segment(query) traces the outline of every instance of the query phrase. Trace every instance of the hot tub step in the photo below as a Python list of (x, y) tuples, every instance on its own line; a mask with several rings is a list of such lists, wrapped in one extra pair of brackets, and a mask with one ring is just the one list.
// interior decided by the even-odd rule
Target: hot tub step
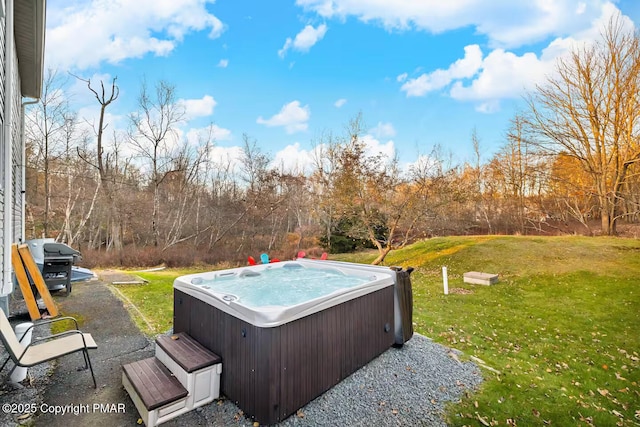
[(222, 370), (221, 358), (207, 349), (186, 333), (179, 333), (169, 336), (163, 335), (156, 339), (156, 356), (173, 374), (189, 392), (187, 404), (190, 408), (195, 408), (208, 403), (219, 397), (220, 381)]
[(171, 372), (155, 357), (133, 362), (123, 366), (123, 373), (122, 377), (123, 385), (129, 394), (146, 426), (151, 427), (169, 420), (190, 410), (187, 404), (188, 392)]

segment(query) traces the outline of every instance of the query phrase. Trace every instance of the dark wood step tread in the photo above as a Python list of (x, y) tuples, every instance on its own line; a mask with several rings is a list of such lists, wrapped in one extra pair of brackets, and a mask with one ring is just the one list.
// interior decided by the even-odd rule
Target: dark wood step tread
[(147, 409), (150, 411), (184, 397), (188, 395), (188, 391), (182, 386), (177, 378), (155, 357), (141, 360), (123, 366), (123, 370)]
[(176, 334), (159, 336), (156, 340), (156, 344), (159, 346), (188, 373), (216, 364), (221, 363), (221, 357), (207, 349), (186, 333), (181, 332)]

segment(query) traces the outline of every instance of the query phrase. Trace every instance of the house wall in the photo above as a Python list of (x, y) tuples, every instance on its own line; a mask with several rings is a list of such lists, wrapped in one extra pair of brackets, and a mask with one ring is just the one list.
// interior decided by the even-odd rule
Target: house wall
[(13, 92), (11, 125), (12, 161), (12, 181), (13, 185), (12, 228), (12, 242), (24, 242), (23, 229), (22, 225), (24, 220), (23, 215), (22, 193), (24, 189), (23, 186), (24, 161), (23, 157), (24, 151), (22, 148), (23, 143), (22, 138), (22, 99), (20, 87), (20, 78), (17, 64), (18, 60), (14, 49), (13, 86)]
[[(4, 236), (5, 232), (4, 227), (5, 205), (4, 171), (4, 167), (7, 150), (4, 138), (3, 126), (5, 122), (4, 94), (5, 80), (5, 17), (3, 13), (0, 22), (0, 109), (0, 268), (0, 275), (4, 270)], [(0, 289), (0, 295), (7, 292)], [(2, 280), (1, 275), (0, 280)]]
[[(22, 147), (21, 124), (22, 117), (21, 106), (22, 101), (16, 49), (12, 49), (13, 71), (11, 80), (13, 88), (13, 94), (11, 110), (11, 118), (6, 115), (5, 95), (7, 80), (6, 72), (7, 66), (5, 59), (6, 52), (5, 15), (0, 20), (0, 72), (0, 126), (0, 181), (0, 242), (4, 242), (6, 233), (11, 233), (11, 242), (18, 242), (24, 239), (22, 235), (23, 211), (22, 201), (23, 183), (22, 177), (24, 160)], [(0, 291), (0, 308), (7, 308), (8, 302), (7, 295), (13, 291), (13, 283), (6, 283), (4, 279)], [(6, 157), (9, 153), (9, 144), (11, 144), (11, 188), (5, 188), (4, 175)], [(0, 244), (0, 263), (3, 272), (12, 269), (11, 265), (5, 265), (4, 253), (10, 250), (4, 244)], [(11, 225), (7, 230), (4, 224), (5, 216), (10, 209), (12, 218)], [(6, 125), (10, 126), (11, 134), (10, 141), (6, 141), (4, 129)]]

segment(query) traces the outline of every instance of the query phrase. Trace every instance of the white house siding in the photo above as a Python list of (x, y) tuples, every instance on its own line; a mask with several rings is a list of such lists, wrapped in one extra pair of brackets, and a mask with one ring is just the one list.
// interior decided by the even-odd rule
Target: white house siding
[(12, 151), (12, 159), (13, 207), (12, 205), (13, 213), (12, 217), (13, 229), (13, 242), (24, 242), (24, 237), (22, 233), (23, 210), (22, 201), (23, 181), (22, 176), (24, 172), (24, 164), (22, 144), (22, 111), (21, 107), (22, 99), (20, 89), (20, 80), (17, 63), (18, 61), (14, 48), (14, 64), (16, 64), (13, 68), (13, 92), (14, 96), (12, 101), (11, 136), (13, 146)]
[[(6, 68), (4, 59), (5, 57), (5, 20), (4, 15), (0, 21), (0, 85), (0, 123), (4, 123), (4, 110), (5, 112), (4, 103), (4, 92), (5, 72), (5, 68)], [(0, 0), (0, 2), (4, 2), (4, 0)]]
[[(4, 134), (1, 130), (4, 123), (4, 95), (5, 73), (5, 19), (3, 15), (0, 21), (0, 268), (0, 272), (4, 270), (4, 245), (1, 243), (4, 242), (4, 221), (5, 205), (4, 207), (5, 194), (3, 178), (4, 174), (4, 161), (6, 154), (6, 148), (4, 138)], [(4, 0), (1, 0), (4, 4)]]
[[(11, 233), (11, 242), (19, 242), (24, 240), (22, 233), (23, 210), (22, 201), (23, 181), (22, 177), (24, 164), (22, 144), (21, 125), (21, 104), (22, 100), (20, 88), (20, 81), (16, 49), (13, 49), (13, 93), (11, 117), (6, 116), (5, 96), (6, 82), (5, 70), (6, 66), (4, 59), (6, 50), (5, 45), (5, 19), (3, 16), (0, 20), (0, 68), (0, 129), (3, 129), (8, 119), (11, 127), (11, 141), (6, 141), (4, 132), (0, 130), (0, 242), (4, 242), (5, 233)], [(12, 175), (12, 184), (10, 189), (3, 188), (4, 164), (8, 151), (8, 144), (12, 145), (11, 171)], [(4, 308), (7, 303), (6, 296), (14, 290), (12, 284), (8, 286), (2, 286), (0, 293), (0, 307)], [(9, 208), (12, 213), (12, 223), (10, 229), (5, 230), (4, 223), (4, 217)], [(3, 253), (7, 249), (0, 243), (0, 265), (3, 271), (7, 268), (11, 269), (11, 265), (5, 267)], [(7, 193), (11, 194), (11, 205), (7, 206)]]

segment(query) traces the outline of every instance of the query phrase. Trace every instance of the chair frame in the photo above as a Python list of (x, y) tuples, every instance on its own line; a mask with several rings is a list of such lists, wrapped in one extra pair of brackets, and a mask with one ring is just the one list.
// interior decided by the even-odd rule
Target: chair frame
[[(9, 360), (13, 360), (14, 365), (8, 375), (10, 376), (13, 371), (18, 367), (30, 367), (74, 353), (79, 352), (83, 353), (85, 364), (85, 369), (89, 368), (93, 380), (94, 388), (98, 388), (89, 355), (88, 350), (95, 348), (87, 346), (86, 334), (82, 333), (78, 328), (78, 323), (76, 319), (68, 316), (39, 321), (28, 328), (19, 340), (15, 334), (4, 312), (0, 308), (0, 338), (9, 355), (0, 368), (0, 373), (7, 364)], [(76, 335), (79, 334), (82, 340), (82, 347), (61, 350), (49, 357), (45, 357), (38, 359), (33, 363), (23, 363), (22, 359), (27, 353), (30, 348), (37, 348), (38, 343), (50, 341), (68, 336)], [(31, 330), (39, 326), (54, 323), (66, 320), (72, 320), (75, 326), (75, 329), (65, 331), (49, 336), (33, 340), (28, 346), (14, 346), (16, 342), (20, 345), (22, 340), (27, 334)], [(20, 348), (20, 352), (16, 351)]]

